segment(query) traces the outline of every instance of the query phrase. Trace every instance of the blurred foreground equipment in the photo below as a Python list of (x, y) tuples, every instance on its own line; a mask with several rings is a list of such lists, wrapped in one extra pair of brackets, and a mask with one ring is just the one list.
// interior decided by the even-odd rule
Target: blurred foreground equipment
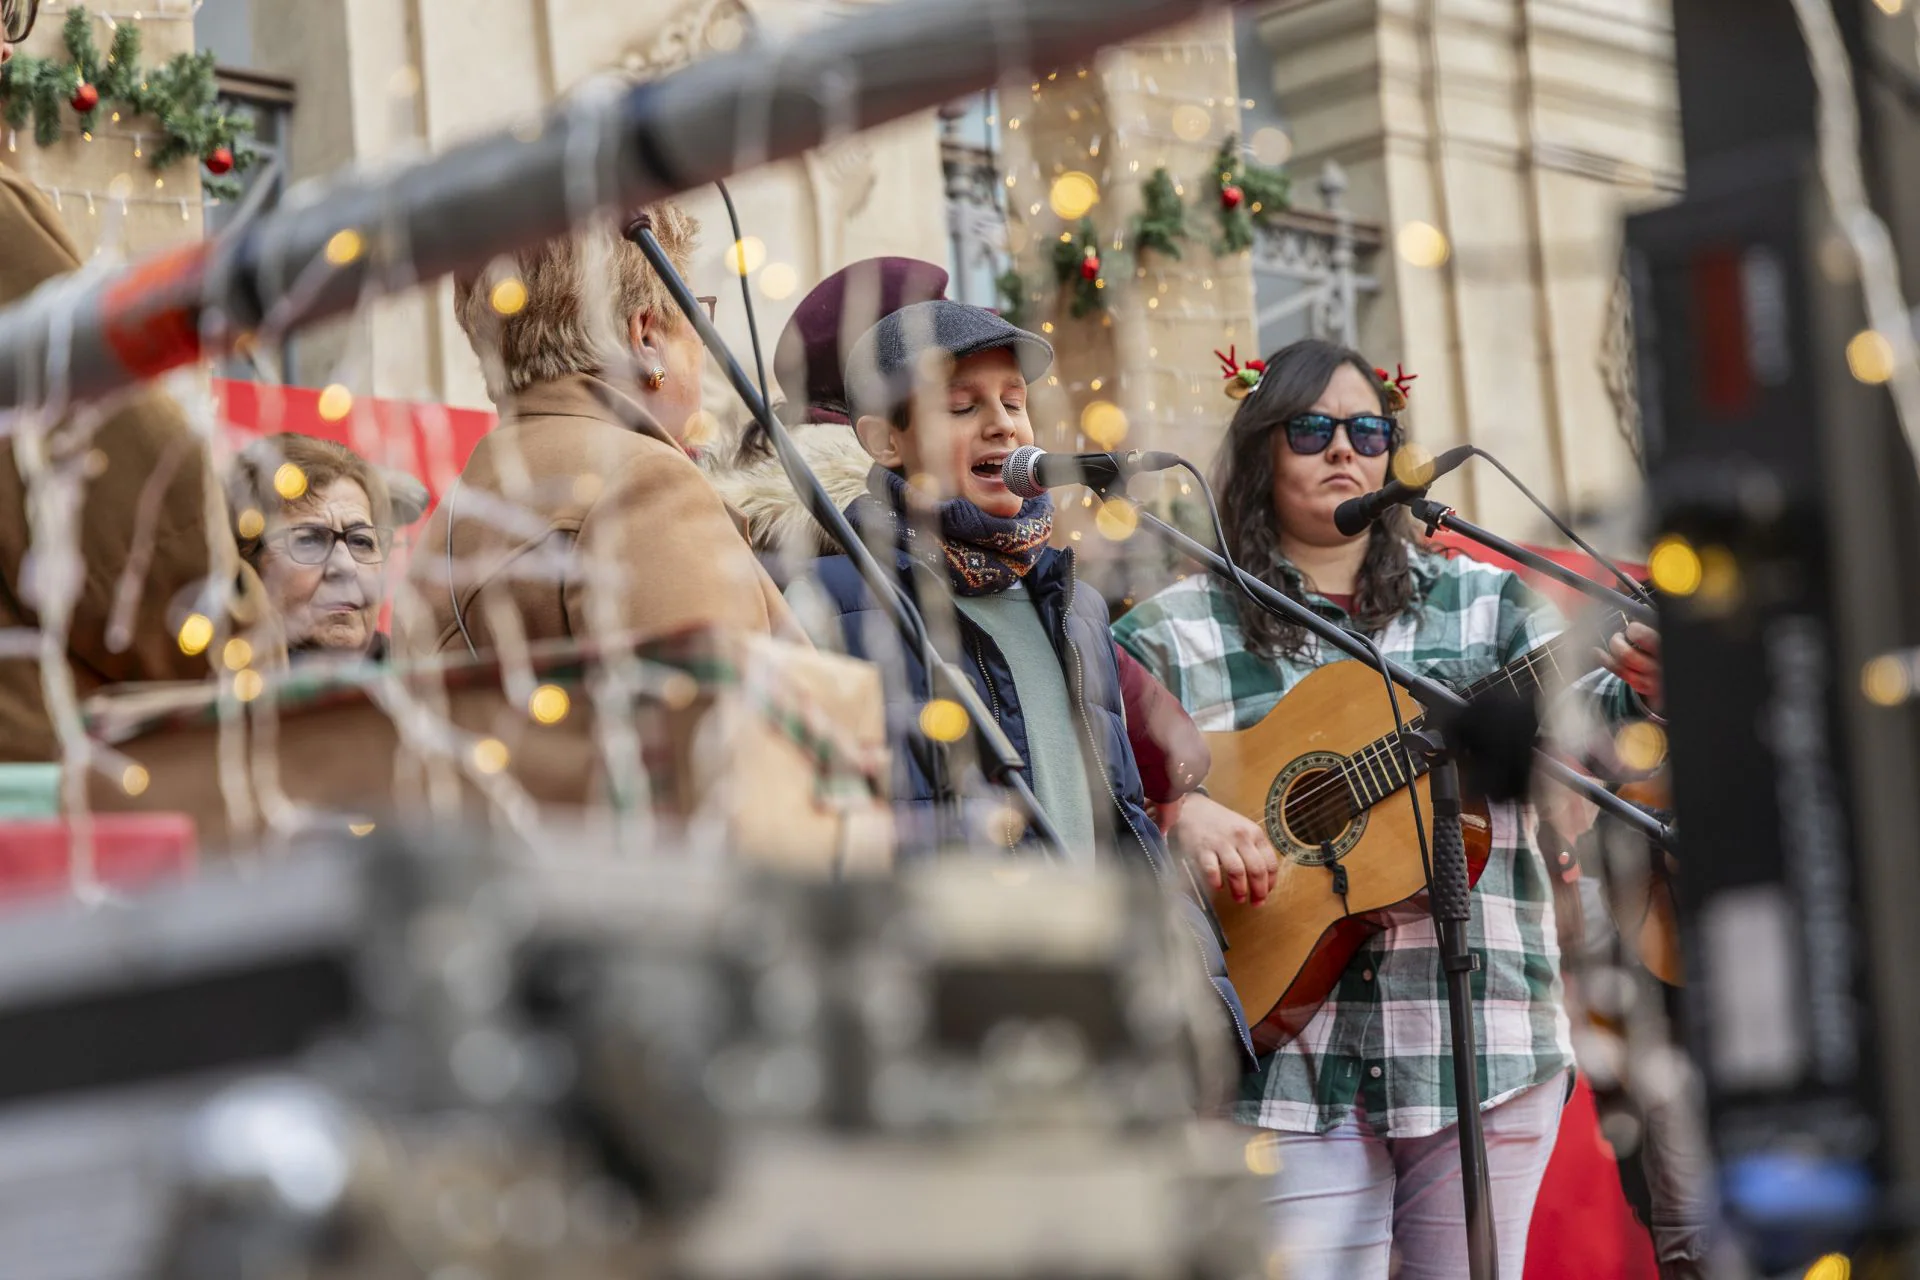
[[(1681, 875), (1691, 1037), (1706, 1081), (1724, 1205), (1761, 1266), (1799, 1270), (1823, 1251), (1905, 1245), (1920, 1184), (1920, 1111), (1908, 1099), (1920, 1027), (1910, 976), (1920, 965), (1920, 860), (1920, 716), (1870, 702), (1861, 679), (1867, 658), (1920, 637), (1920, 483), (1884, 384), (1895, 374), (1894, 343), (1870, 330), (1862, 290), (1892, 284), (1889, 270), (1860, 257), (1859, 218), (1836, 219), (1826, 163), (1862, 166), (1867, 196), (1892, 233), (1906, 298), (1920, 297), (1920, 85), (1911, 17), (1873, 0), (1675, 0), (1675, 22), (1689, 194), (1678, 206), (1634, 218), (1629, 229), (1646, 441), (1659, 536), (1649, 567), (1661, 590), (1677, 818), (1686, 842)], [(1851, 91), (1818, 92), (1809, 53), (1851, 73)], [(1861, 121), (1857, 140), (1829, 128), (1853, 111)], [(1920, 1275), (1909, 1256), (1897, 1274)]]
[(774, 878), (711, 860), (507, 853), (459, 832), (415, 840), (386, 832), (255, 867), (230, 865), (115, 907), (22, 907), (0, 918), (0, 1274), (16, 1280), (68, 1277), (497, 1277), (1045, 1275), (1244, 1277), (1262, 1276), (1257, 1185), (1243, 1131), (1195, 1125), (1194, 1109), (1226, 1086), (1228, 1040), (1184, 932), (1151, 882), (986, 861), (932, 864), (895, 879), (840, 883)]

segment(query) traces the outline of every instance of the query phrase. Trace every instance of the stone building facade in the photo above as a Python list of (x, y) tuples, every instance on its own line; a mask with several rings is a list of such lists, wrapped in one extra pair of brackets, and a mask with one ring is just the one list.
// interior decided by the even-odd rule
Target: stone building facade
[[(995, 267), (1016, 269), (1061, 355), (1038, 422), (1050, 446), (1103, 443), (1121, 420), (1129, 442), (1210, 459), (1232, 405), (1222, 394), (1213, 349), (1266, 350), (1306, 331), (1350, 336), (1377, 361), (1419, 373), (1412, 429), (1434, 449), (1471, 439), (1622, 551), (1635, 549), (1628, 509), (1638, 479), (1618, 268), (1622, 214), (1676, 194), (1680, 181), (1670, 25), (1665, 0), (1270, 0), (1145, 40), (1047, 80), (1005, 84), (994, 95), (843, 141), (804, 159), (748, 171), (731, 184), (758, 261), (750, 280), (767, 344), (812, 282), (851, 259), (881, 252), (968, 262), (963, 297), (988, 302)], [(285, 145), (293, 188), (351, 166), (377, 166), (528, 117), (597, 72), (654, 76), (761, 35), (774, 39), (858, 11), (852, 0), (203, 0), (202, 32), (226, 24), (224, 59), (290, 81), (297, 96)], [(441, 281), (302, 339), (289, 377), (392, 398), (484, 405), (480, 379)], [(1216, 255), (1203, 193), (1212, 154), (1229, 133), (1257, 158), (1287, 162), (1296, 206), (1261, 235), (1251, 254)], [(1057, 207), (1054, 184), (1070, 173), (1089, 179), (1108, 288), (1097, 313), (1075, 319), (1053, 293), (1052, 247), (1078, 227), (1078, 206)], [(1132, 252), (1129, 230), (1146, 176), (1163, 166), (1190, 191), (1196, 239), (1177, 261)], [(1546, 524), (1491, 471), (1469, 468), (1446, 489), (1466, 513), (1513, 535), (1552, 540)], [(744, 354), (747, 324), (724, 259), (732, 238), (715, 197), (687, 196), (706, 228), (695, 281), (721, 298), (721, 328)], [(712, 404), (732, 403), (716, 379)]]

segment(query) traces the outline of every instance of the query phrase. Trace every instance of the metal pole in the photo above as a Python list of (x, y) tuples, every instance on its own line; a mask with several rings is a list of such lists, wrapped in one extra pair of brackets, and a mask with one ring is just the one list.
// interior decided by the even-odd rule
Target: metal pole
[(633, 88), (603, 83), (560, 105), (539, 128), (495, 133), (396, 171), (341, 180), (299, 205), (276, 211), (233, 240), (194, 244), (110, 274), (58, 279), (0, 315), (0, 407), (96, 399), (228, 348), (256, 328), (276, 336), (361, 306), (372, 293), (405, 289), (562, 233), (595, 214), (618, 213), (989, 87), (1004, 77), (1069, 65), (1108, 45), (1193, 18), (1211, 7), (1202, 0), (994, 0), (984, 5), (938, 0), (902, 0), (776, 46), (756, 46)]
[(1461, 825), (1461, 794), (1456, 764), (1443, 741), (1432, 742), (1434, 763), (1430, 776), (1430, 800), (1434, 825), (1429, 886), (1429, 907), (1436, 929), (1448, 1005), (1468, 1256), (1468, 1273), (1472, 1280), (1496, 1280), (1498, 1273), (1497, 1244), (1490, 1203), (1490, 1177), (1482, 1120), (1471, 977), (1481, 964), (1469, 947), (1471, 881)]

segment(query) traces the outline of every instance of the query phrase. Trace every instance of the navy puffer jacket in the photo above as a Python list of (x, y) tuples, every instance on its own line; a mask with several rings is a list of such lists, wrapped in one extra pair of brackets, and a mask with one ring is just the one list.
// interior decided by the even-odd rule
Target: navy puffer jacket
[[(1070, 697), (1080, 712), (1080, 730), (1112, 803), (1111, 820), (1118, 855), (1142, 862), (1176, 894), (1185, 921), (1238, 1036), (1245, 1066), (1252, 1067), (1254, 1054), (1240, 1000), (1226, 976), (1220, 934), (1189, 873), (1177, 863), (1146, 810), (1140, 778), (1128, 742), (1122, 695), (1105, 602), (1096, 591), (1078, 587), (1072, 552), (1048, 548), (1023, 580), (1066, 672)], [(889, 741), (906, 744), (916, 735), (919, 709), (931, 695), (929, 675), (919, 656), (900, 644), (889, 615), (878, 605), (852, 562), (843, 555), (815, 560), (811, 577), (836, 613), (847, 653), (877, 662), (887, 674)], [(964, 670), (1023, 759), (1030, 759), (1026, 729), (1010, 666), (991, 637), (963, 613), (952, 610), (960, 635), (960, 653), (948, 655)], [(926, 848), (938, 843), (932, 782), (914, 751), (898, 750), (894, 793), (907, 844)], [(922, 609), (932, 593), (947, 593), (946, 582), (902, 549), (894, 550), (895, 577)]]

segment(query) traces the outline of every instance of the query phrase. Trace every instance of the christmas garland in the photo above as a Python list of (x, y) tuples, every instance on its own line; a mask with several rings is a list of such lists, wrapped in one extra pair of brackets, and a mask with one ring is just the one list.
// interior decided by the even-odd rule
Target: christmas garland
[(1237, 136), (1229, 134), (1223, 141), (1214, 161), (1218, 196), (1218, 215), (1221, 233), (1215, 244), (1216, 253), (1223, 255), (1243, 252), (1253, 245), (1255, 219), (1286, 208), (1290, 193), (1290, 178), (1279, 169), (1243, 164), (1238, 153)]
[(146, 158), (155, 172), (191, 156), (204, 166), (202, 181), (207, 195), (222, 199), (236, 199), (241, 188), (233, 176), (250, 168), (259, 157), (250, 144), (251, 122), (227, 113), (218, 102), (213, 53), (181, 54), (156, 70), (140, 67), (141, 33), (135, 24), (116, 25), (110, 50), (102, 60), (87, 10), (76, 6), (67, 16), (62, 33), (70, 62), (19, 54), (0, 71), (0, 112), (11, 129), (25, 128), (31, 118), (35, 141), (43, 147), (55, 145), (63, 135), (62, 107), (73, 110), (83, 134), (91, 134), (103, 109), (155, 120), (160, 141)]
[(1136, 255), (1152, 250), (1177, 260), (1181, 257), (1180, 242), (1189, 239), (1186, 210), (1168, 170), (1162, 166), (1142, 185), (1143, 211), (1135, 217), (1132, 239)]
[(1018, 327), (1024, 327), (1028, 298), (1028, 283), (1016, 268), (1010, 267), (1000, 274), (995, 281), (1001, 304), (999, 308), (1000, 314), (1010, 323)]
[(1054, 247), (1053, 262), (1057, 283), (1072, 290), (1071, 315), (1076, 319), (1106, 308), (1105, 286), (1098, 249), (1098, 233), (1091, 217), (1082, 217), (1075, 233), (1064, 233)]
[[(1238, 155), (1237, 137), (1228, 135), (1213, 159), (1212, 183), (1202, 185), (1215, 192), (1220, 234), (1212, 246), (1218, 256), (1244, 252), (1253, 245), (1255, 227), (1289, 206), (1290, 177), (1280, 169), (1244, 163)], [(1188, 210), (1169, 171), (1162, 166), (1142, 183), (1142, 211), (1134, 217), (1130, 241), (1136, 259), (1149, 250), (1178, 260), (1182, 255), (1181, 242), (1192, 239)], [(1053, 248), (1052, 263), (1057, 284), (1071, 291), (1070, 313), (1075, 319), (1108, 308), (1097, 230), (1091, 218), (1084, 217), (1073, 231), (1063, 233)], [(1022, 324), (1030, 297), (1028, 282), (1013, 268), (996, 280), (1002, 303), (1001, 312), (1012, 324)]]

